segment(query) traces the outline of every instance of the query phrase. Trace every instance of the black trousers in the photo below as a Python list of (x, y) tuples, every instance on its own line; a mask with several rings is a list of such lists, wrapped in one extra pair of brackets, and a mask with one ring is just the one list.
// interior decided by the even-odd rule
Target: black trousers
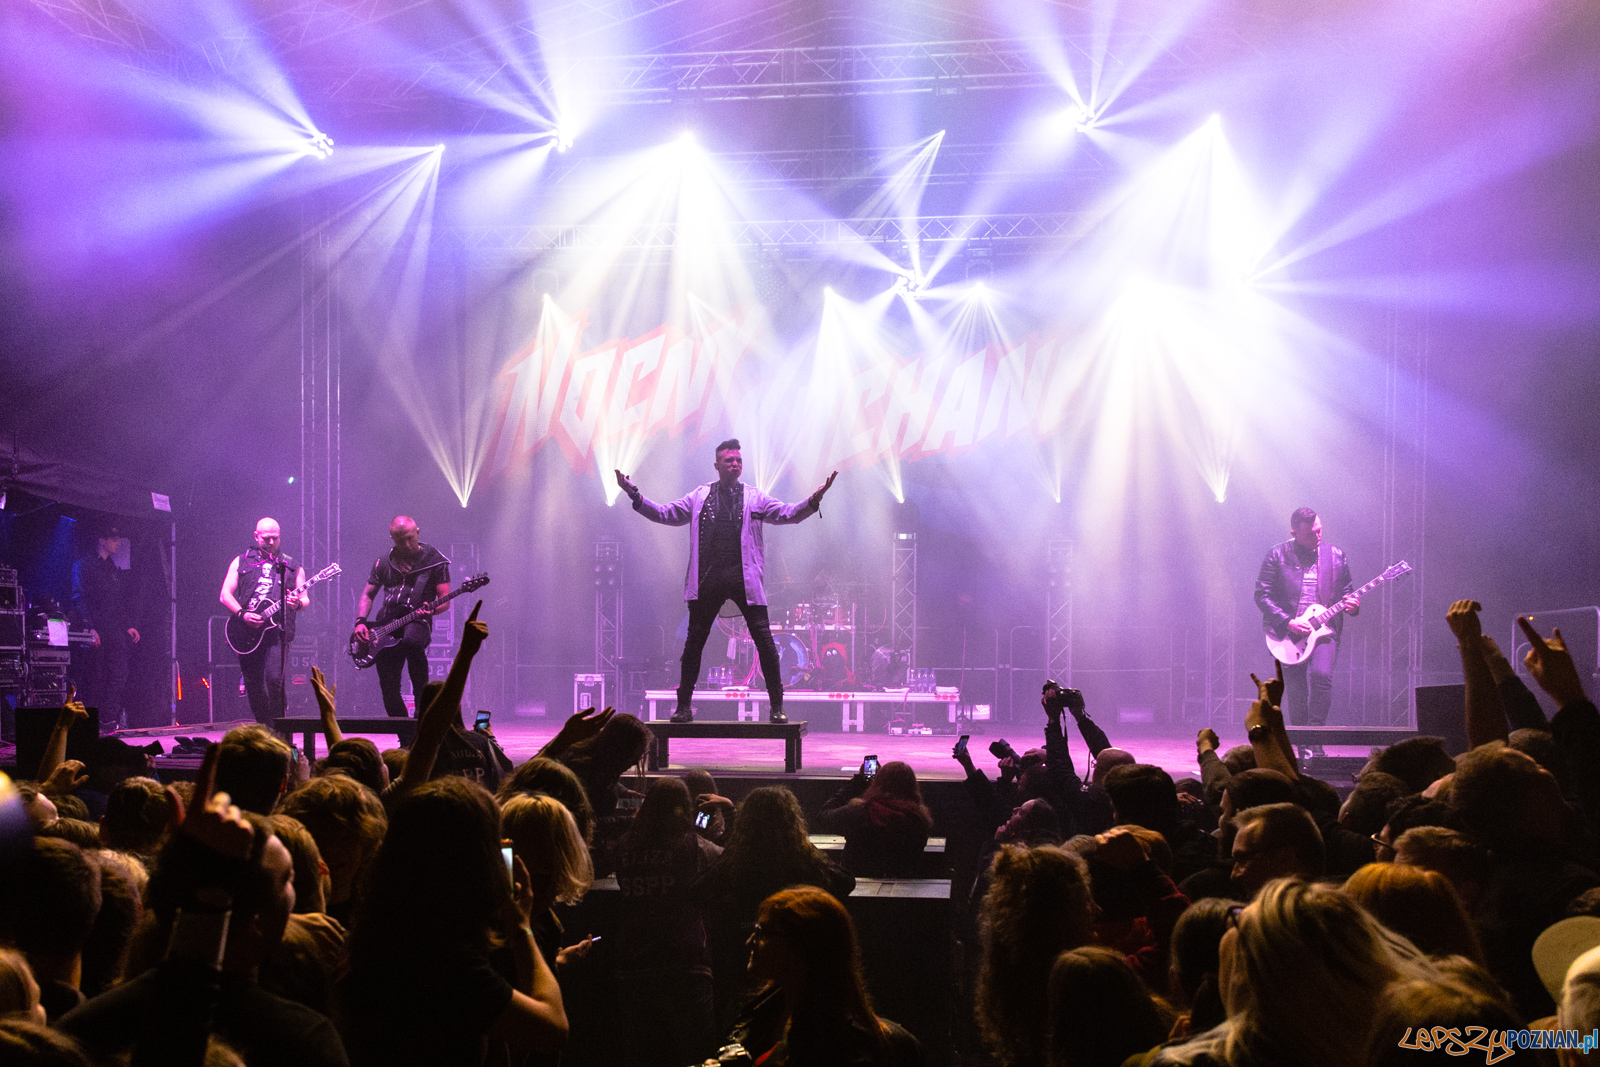
[(238, 656), (251, 713), (258, 723), (271, 727), (274, 718), (286, 714), (285, 705), (282, 648), (283, 629), (273, 628), (267, 633), (260, 646), (253, 652)]
[(1283, 699), (1283, 712), (1290, 725), (1322, 726), (1326, 724), (1331, 707), (1333, 691), (1333, 673), (1338, 651), (1338, 637), (1320, 642), (1307, 661), (1298, 665), (1283, 667), (1284, 688)]
[(101, 643), (98, 648), (87, 648), (73, 654), (74, 658), (82, 656), (83, 668), (75, 673), (75, 682), (80, 688), (78, 699), (87, 706), (99, 708), (101, 722), (107, 724), (108, 729), (118, 724), (129, 679), (133, 643), (124, 629), (100, 631)]
[(746, 621), (757, 651), (772, 709), (782, 710), (783, 692), (779, 655), (771, 633), (767, 605), (752, 605), (746, 602), (742, 579), (737, 583), (702, 583), (699, 598), (689, 602), (689, 626), (681, 663), (680, 684), (677, 691), (679, 708), (690, 708), (693, 690), (699, 676), (704, 647), (724, 602), (731, 599), (738, 605)]
[(419, 702), (416, 711), (418, 717), (424, 709), (420, 703), (422, 691), (429, 681), (426, 650), (431, 640), (431, 628), (425, 623), (418, 621), (407, 626), (399, 643), (378, 653), (375, 664), (378, 675), (384, 708), (388, 716), (406, 718), (408, 714), (401, 691), (402, 671), (408, 673), (412, 683), (414, 698)]

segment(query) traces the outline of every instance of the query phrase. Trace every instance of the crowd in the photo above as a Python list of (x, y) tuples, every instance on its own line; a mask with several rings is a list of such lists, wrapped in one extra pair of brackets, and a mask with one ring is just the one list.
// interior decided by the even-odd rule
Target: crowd
[[(423, 690), (414, 743), (394, 752), (339, 733), (335, 691), (313, 673), (330, 752), (312, 767), (263, 726), (240, 726), (207, 750), (194, 783), (158, 784), (142, 751), (105, 739), (85, 764), (65, 758), (66, 736), (81, 706), (68, 702), (34, 779), (0, 786), (0, 1064), (275, 1065), (513, 1065), (584, 1059), (571, 1023), (598, 940), (570, 921), (598, 877), (615, 875), (620, 919), (605, 951), (614, 974), (620, 1060), (629, 1065), (759, 1064), (765, 1067), (910, 1067), (927, 1061), (919, 1038), (876, 1012), (848, 899), (858, 880), (916, 873), (935, 820), (908, 764), (865, 765), (808, 823), (793, 791), (757, 787), (735, 806), (708, 773), (631, 779), (651, 740), (642, 722), (610, 711), (575, 714), (538, 756), (513, 767), (488, 731), (466, 729), (459, 706), (472, 660), (489, 632), (473, 611), (448, 678)], [(1250, 743), (1226, 751), (1209, 728), (1196, 737), (1198, 777), (1180, 779), (1111, 745), (1075, 690), (1046, 686), (1044, 744), (1021, 753), (998, 741), (999, 776), (991, 780), (958, 745), (976, 853), (956, 863), (952, 1000), (974, 1023), (955, 1056), (1005, 1067), (1385, 1065), (1516, 1053), (1566, 1065), (1600, 1062), (1600, 720), (1558, 632), (1546, 639), (1525, 619), (1528, 673), (1558, 710), (1552, 719), (1480, 626), (1476, 602), (1458, 601), (1447, 617), (1462, 654), (1468, 751), (1452, 758), (1439, 738), (1415, 737), (1374, 753), (1347, 797), (1305, 773), (1282, 720), (1282, 676), (1261, 682), (1245, 723)], [(1070, 714), (1094, 764), (1086, 779), (1074, 768), (1064, 721)], [(845, 837), (837, 862), (811, 843), (811, 829)]]

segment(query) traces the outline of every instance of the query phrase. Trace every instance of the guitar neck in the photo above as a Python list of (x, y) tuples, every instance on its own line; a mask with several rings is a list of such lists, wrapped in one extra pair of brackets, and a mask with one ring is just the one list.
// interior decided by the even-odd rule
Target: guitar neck
[[(1383, 573), (1368, 582), (1349, 595), (1359, 598), (1365, 595), (1389, 578), (1388, 573)], [(1345, 598), (1342, 598), (1318, 617), (1321, 623), (1326, 623), (1345, 611)]]
[[(378, 640), (409, 624), (422, 616), (422, 608), (416, 608), (407, 614), (384, 625), (374, 632), (373, 640)], [(435, 612), (457, 596), (466, 591), (465, 588), (459, 588), (434, 601), (430, 606)]]

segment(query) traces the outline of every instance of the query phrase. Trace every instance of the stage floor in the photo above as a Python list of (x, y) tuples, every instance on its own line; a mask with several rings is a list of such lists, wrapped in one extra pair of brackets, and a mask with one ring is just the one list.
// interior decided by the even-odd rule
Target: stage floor
[[(950, 754), (955, 738), (949, 735), (896, 736), (877, 734), (809, 732), (803, 741), (804, 776), (839, 777), (854, 773), (865, 754), (876, 754), (882, 762), (900, 760), (909, 763), (921, 778), (959, 780), (963, 772)], [(777, 740), (707, 739), (676, 739), (671, 742), (671, 772), (701, 767), (724, 773), (783, 775), (783, 743)], [(1176, 778), (1199, 776), (1192, 740), (1156, 737), (1132, 737), (1113, 742), (1133, 753), (1140, 762), (1158, 764)], [(555, 734), (559, 721), (498, 723), (493, 730), (511, 760), (520, 762), (534, 755)], [(1039, 732), (1023, 726), (1006, 733), (996, 724), (984, 724), (985, 733), (973, 735), (968, 746), (976, 765), (994, 777), (998, 763), (987, 747), (993, 741), (1005, 736), (1019, 752), (1043, 743)], [(138, 744), (139, 737), (159, 740), (170, 751), (172, 735), (205, 736), (218, 741), (233, 722), (206, 729), (183, 727), (128, 731), (121, 735)], [(1074, 761), (1080, 774), (1086, 773), (1087, 751), (1080, 736), (1069, 735)], [(1366, 756), (1367, 749), (1329, 749), (1329, 755)], [(375, 734), (371, 737), (382, 749), (394, 745), (393, 734)], [(1244, 741), (1243, 736), (1223, 738), (1224, 748)], [(325, 748), (319, 743), (318, 754), (325, 754)]]

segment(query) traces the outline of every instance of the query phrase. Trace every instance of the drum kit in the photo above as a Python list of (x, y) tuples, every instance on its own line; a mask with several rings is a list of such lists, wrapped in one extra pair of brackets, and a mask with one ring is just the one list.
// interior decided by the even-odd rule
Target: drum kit
[[(779, 653), (782, 682), (786, 688), (834, 689), (853, 685), (856, 606), (827, 598), (796, 603), (781, 613), (773, 612), (772, 634)], [(707, 678), (713, 686), (763, 685), (753, 640), (741, 615), (719, 619), (719, 625), (729, 637), (729, 665), (711, 669)]]

